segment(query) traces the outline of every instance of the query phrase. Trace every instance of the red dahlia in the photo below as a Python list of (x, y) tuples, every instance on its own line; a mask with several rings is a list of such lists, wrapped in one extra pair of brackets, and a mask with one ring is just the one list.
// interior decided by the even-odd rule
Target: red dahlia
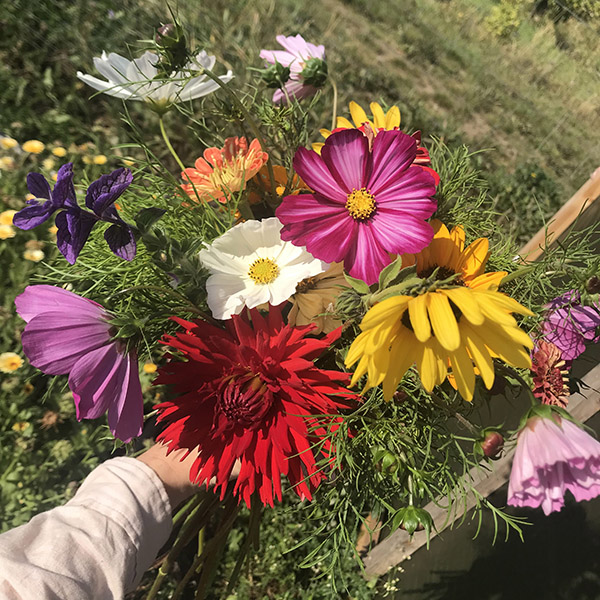
[(165, 344), (179, 351), (188, 360), (184, 362), (172, 361), (160, 369), (156, 384), (171, 384), (177, 397), (158, 406), (158, 421), (167, 425), (157, 439), (168, 444), (170, 450), (199, 448), (200, 453), (190, 472), (190, 480), (200, 485), (214, 478), (223, 498), (235, 461), (239, 459), (242, 466), (233, 492), (250, 506), (252, 494), (257, 491), (262, 502), (273, 506), (273, 496), (281, 501), (281, 474), (286, 475), (299, 496), (311, 499), (311, 493), (325, 476), (317, 467), (315, 454), (321, 452), (332, 458), (333, 449), (326, 438), (328, 428), (335, 426), (340, 408), (346, 408), (358, 397), (344, 387), (349, 381), (349, 374), (317, 368), (313, 361), (340, 336), (341, 327), (322, 339), (304, 337), (316, 326), (293, 327), (284, 323), (279, 308), (271, 307), (265, 318), (255, 308), (244, 315), (234, 315), (223, 330), (199, 320), (192, 322), (174, 318), (186, 331), (165, 337)]
[(536, 341), (532, 356), (533, 395), (540, 400), (542, 404), (554, 405), (566, 408), (569, 400), (568, 371), (566, 364), (561, 355), (561, 351), (554, 343), (541, 339)]

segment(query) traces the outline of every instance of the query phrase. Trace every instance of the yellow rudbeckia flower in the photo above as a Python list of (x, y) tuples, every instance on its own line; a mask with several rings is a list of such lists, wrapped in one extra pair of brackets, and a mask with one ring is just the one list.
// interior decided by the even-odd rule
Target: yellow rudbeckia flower
[(493, 362), (495, 356), (513, 367), (530, 368), (531, 362), (527, 349), (533, 346), (532, 340), (518, 325), (511, 313), (533, 315), (529, 310), (504, 294), (491, 289), (457, 286), (444, 289), (440, 288), (414, 296), (400, 295), (383, 300), (368, 311), (361, 324), (362, 333), (355, 339), (348, 352), (345, 366), (350, 366), (359, 361), (351, 382), (353, 386), (363, 375), (369, 374), (365, 390), (383, 383), (384, 398), (390, 399), (407, 370), (415, 363), (424, 388), (429, 392), (444, 381), (450, 369), (459, 393), (468, 401), (472, 401), (476, 372), (480, 374), (487, 389), (492, 387), (495, 376)]
[(459, 224), (450, 231), (440, 220), (434, 219), (430, 221), (435, 233), (432, 242), (418, 254), (406, 254), (402, 256), (402, 267), (416, 265), (418, 277), (426, 278), (430, 276), (436, 268), (439, 268), (438, 279), (445, 279), (454, 274), (458, 275), (456, 282), (472, 288), (478, 288), (496, 290), (507, 273), (503, 271), (483, 273), (490, 255), (488, 238), (478, 238), (465, 248), (465, 231)]
[[(392, 106), (386, 113), (378, 103), (374, 102), (370, 103), (372, 118), (368, 117), (364, 109), (357, 103), (353, 101), (349, 105), (350, 114), (353, 122), (343, 117), (337, 117), (336, 129), (350, 129), (355, 128), (359, 129), (367, 127), (376, 135), (381, 130), (394, 130), (399, 129), (401, 118), (400, 111), (397, 106)], [(312, 149), (320, 154), (323, 143), (313, 143)], [(332, 131), (325, 129), (321, 129), (320, 133), (326, 139), (331, 135)]]

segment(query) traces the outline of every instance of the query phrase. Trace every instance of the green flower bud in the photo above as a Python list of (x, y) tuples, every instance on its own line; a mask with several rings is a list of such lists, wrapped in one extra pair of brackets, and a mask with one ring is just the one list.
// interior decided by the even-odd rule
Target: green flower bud
[(305, 64), (305, 66), (301, 73), (302, 78), (304, 83), (320, 89), (325, 83), (327, 81), (328, 73), (327, 63), (323, 60), (318, 58), (310, 58)]
[(402, 528), (411, 536), (417, 531), (426, 530), (428, 535), (433, 526), (433, 521), (431, 515), (424, 509), (409, 505), (409, 506), (399, 509), (394, 516), (392, 520), (392, 529)]
[(268, 68), (261, 71), (261, 78), (268, 88), (280, 88), (290, 79), (290, 68), (284, 66), (279, 63), (275, 63)]

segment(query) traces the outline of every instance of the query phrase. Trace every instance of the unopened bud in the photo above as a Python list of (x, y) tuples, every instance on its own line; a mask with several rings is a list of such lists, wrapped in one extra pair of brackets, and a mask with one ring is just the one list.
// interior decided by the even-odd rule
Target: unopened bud
[(306, 85), (310, 85), (317, 88), (322, 88), (328, 78), (328, 70), (327, 63), (321, 59), (317, 58), (310, 58), (305, 64), (305, 66), (301, 73), (303, 81)]
[(504, 438), (498, 431), (486, 431), (484, 439), (479, 443), (484, 456), (493, 459), (499, 458), (504, 446)]
[(290, 68), (286, 67), (279, 63), (275, 63), (268, 68), (261, 71), (261, 78), (268, 88), (280, 88), (290, 79)]
[(595, 294), (600, 293), (600, 277), (596, 276), (591, 276), (588, 280), (586, 284), (586, 288), (589, 293), (591, 294)]
[(429, 531), (433, 528), (433, 521), (431, 515), (424, 509), (418, 508), (412, 505), (407, 506), (407, 507), (399, 509), (394, 516), (392, 522), (392, 529), (400, 528), (405, 530), (411, 536), (416, 531), (426, 530)]
[(178, 37), (177, 32), (177, 26), (171, 22), (167, 24), (163, 25), (157, 29), (155, 39), (156, 43), (163, 46), (167, 46), (173, 41), (177, 41)]
[(408, 397), (408, 395), (402, 390), (397, 390), (393, 395), (393, 400), (399, 403), (405, 401)]

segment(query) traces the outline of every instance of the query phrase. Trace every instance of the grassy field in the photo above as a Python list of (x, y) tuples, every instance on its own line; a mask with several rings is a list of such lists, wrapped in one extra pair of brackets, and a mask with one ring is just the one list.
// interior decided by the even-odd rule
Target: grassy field
[[(510, 41), (495, 39), (484, 24), (495, 2), (489, 0), (311, 0), (302, 4), (294, 0), (181, 0), (171, 5), (201, 47), (216, 55), (219, 62), (234, 71), (240, 86), (253, 75), (247, 67), (260, 67), (259, 48), (276, 48), (275, 35), (301, 33), (307, 40), (326, 45), (330, 72), (338, 87), (337, 113), (347, 116), (347, 102), (397, 104), (401, 110), (404, 130), (422, 130), (425, 142), (436, 136), (451, 146), (467, 144), (476, 155), (472, 158), (488, 183), (502, 229), (520, 240), (528, 239), (587, 178), (600, 163), (598, 136), (600, 129), (600, 49), (595, 41), (600, 24), (573, 20), (555, 24), (543, 16), (528, 13)], [(77, 0), (66, 4), (57, 0), (16, 1), (4, 6), (0, 18), (0, 133), (19, 140), (39, 139), (49, 147), (40, 155), (15, 154), (15, 164), (0, 169), (0, 210), (22, 208), (26, 196), (25, 173), (37, 169), (49, 176), (59, 162), (49, 150), (60, 144), (89, 180), (119, 165), (131, 132), (121, 123), (122, 104), (116, 99), (96, 95), (76, 79), (76, 70), (93, 73), (92, 58), (103, 50), (137, 54), (136, 40), (151, 37), (154, 25), (171, 20), (165, 3), (158, 0)], [(89, 470), (110, 454), (112, 446), (101, 423), (76, 423), (70, 394), (61, 380), (50, 389), (48, 380), (26, 364), (13, 374), (0, 373), (0, 512), (4, 530), (25, 521), (38, 511), (63, 502)], [(319, 571), (296, 571), (303, 551), (282, 555), (290, 540), (280, 532), (289, 524), (285, 507), (275, 512), (264, 536), (270, 540), (253, 560), (253, 571), (243, 577), (239, 598), (327, 598), (327, 581), (314, 580)], [(19, 331), (23, 324), (14, 315), (13, 300), (30, 279), (48, 271), (44, 264), (23, 258), (24, 251), (38, 245), (50, 260), (55, 254), (52, 232), (21, 232), (0, 242), (0, 352), (20, 352)], [(189, 163), (203, 150), (182, 121), (169, 118), (179, 154)], [(331, 125), (333, 93), (327, 88), (312, 113), (316, 142), (319, 128)], [(149, 140), (159, 140), (157, 120), (139, 105), (130, 103), (131, 116)], [(374, 593), (348, 559), (348, 582), (353, 598), (368, 598)], [(93, 165), (93, 156), (107, 155), (108, 165)], [(232, 552), (225, 562), (230, 569), (235, 561), (235, 535)], [(150, 376), (143, 382), (149, 398)]]

